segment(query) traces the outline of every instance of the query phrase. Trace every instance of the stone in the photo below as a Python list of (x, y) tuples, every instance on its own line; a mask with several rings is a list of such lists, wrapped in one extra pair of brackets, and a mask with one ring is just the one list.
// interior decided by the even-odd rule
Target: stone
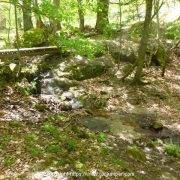
[(65, 91), (67, 92), (64, 92), (61, 96), (61, 100), (64, 100), (62, 101), (67, 100), (72, 100), (74, 98), (74, 94), (71, 92)]

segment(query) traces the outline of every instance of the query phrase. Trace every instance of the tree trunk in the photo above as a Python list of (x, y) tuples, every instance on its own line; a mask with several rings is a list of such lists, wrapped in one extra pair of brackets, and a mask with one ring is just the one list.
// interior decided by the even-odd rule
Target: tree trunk
[[(57, 30), (61, 29), (61, 24), (59, 20), (57, 20), (53, 19), (52, 22), (52, 24), (51, 24), (54, 34)], [(60, 4), (60, 0), (53, 0), (53, 3), (56, 8), (57, 6), (57, 10), (59, 8)]]
[(43, 22), (40, 14), (39, 13), (39, 7), (38, 0), (34, 0), (34, 9), (38, 10), (37, 11), (36, 13), (35, 11), (36, 24), (36, 28), (44, 28), (45, 26)]
[(149, 37), (150, 30), (150, 26), (152, 18), (152, 12), (153, 0), (146, 0), (146, 13), (145, 18), (144, 25), (142, 33), (142, 35), (139, 48), (138, 53), (138, 58), (136, 63), (137, 63), (136, 65), (137, 67), (134, 78), (134, 82), (137, 83), (141, 82), (140, 80), (142, 76), (143, 69), (146, 53), (147, 46)]
[(97, 0), (97, 4), (98, 8), (97, 14), (96, 27), (95, 26), (96, 30), (100, 33), (103, 33), (106, 27), (108, 26), (109, 22), (108, 18), (109, 4), (109, 0)]
[(77, 0), (78, 4), (78, 8), (79, 20), (79, 27), (80, 31), (84, 32), (82, 31), (84, 31), (84, 25), (85, 27), (84, 22), (85, 22), (84, 18), (84, 14), (83, 9), (82, 0)]
[(159, 6), (159, 0), (155, 0), (155, 4), (154, 13), (156, 13), (156, 17), (157, 27), (157, 38), (159, 42), (160, 34), (160, 28), (159, 24), (160, 26), (159, 15), (159, 8), (160, 4)]
[(23, 9), (22, 7), (23, 15), (23, 23), (24, 31), (26, 31), (32, 28), (33, 28), (33, 26), (31, 14), (31, 0), (23, 0)]

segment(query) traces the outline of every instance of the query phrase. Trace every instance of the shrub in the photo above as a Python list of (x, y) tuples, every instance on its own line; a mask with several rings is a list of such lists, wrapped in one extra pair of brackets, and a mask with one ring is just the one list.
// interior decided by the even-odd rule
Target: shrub
[(77, 55), (79, 55), (87, 57), (89, 59), (93, 59), (95, 57), (103, 54), (105, 49), (104, 48), (100, 43), (96, 43), (87, 39), (83, 38), (83, 37), (69, 38), (64, 35), (65, 34), (60, 34), (58, 38), (58, 39), (57, 43), (60, 48), (64, 51), (69, 51)]
[(45, 44), (47, 39), (47, 35), (44, 29), (36, 28), (29, 30), (24, 33), (20, 38), (20, 46), (23, 47), (36, 47), (41, 46)]
[(171, 143), (172, 144), (167, 144), (165, 147), (165, 151), (168, 155), (176, 157), (180, 157), (180, 145), (173, 144)]
[(165, 32), (165, 37), (169, 39), (174, 39), (172, 40), (176, 39), (180, 39), (180, 22), (177, 20), (173, 22), (167, 24)]

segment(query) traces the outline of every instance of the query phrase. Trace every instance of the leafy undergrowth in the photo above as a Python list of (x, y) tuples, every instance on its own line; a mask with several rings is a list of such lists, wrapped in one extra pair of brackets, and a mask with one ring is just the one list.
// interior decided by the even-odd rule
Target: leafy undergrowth
[[(178, 178), (179, 150), (179, 133), (180, 101), (180, 78), (179, 73), (180, 65), (178, 59), (175, 59), (173, 63), (168, 67), (164, 78), (161, 78), (159, 70), (153, 67), (146, 71), (146, 80), (148, 83), (144, 86), (134, 87), (129, 84), (130, 78), (124, 84), (120, 80), (118, 73), (121, 75), (121, 70), (124, 64), (120, 64), (120, 68), (117, 74), (104, 74), (101, 76), (81, 81), (75, 88), (81, 90), (85, 93), (79, 98), (83, 104), (84, 108), (76, 110), (63, 110), (56, 114), (49, 107), (53, 107), (53, 103), (40, 102), (39, 97), (20, 92), (13, 85), (9, 84), (4, 88), (0, 89), (0, 153), (0, 179), (8, 177), (25, 177), (32, 172), (47, 170), (65, 172), (73, 170), (77, 172), (85, 172), (90, 173), (95, 170), (106, 172), (126, 172), (135, 173), (135, 176), (148, 179), (172, 175), (168, 179)], [(115, 122), (118, 130), (115, 136), (110, 129), (106, 131), (94, 131), (78, 122), (82, 118), (88, 117), (95, 118), (94, 123), (99, 119), (104, 119), (108, 120), (109, 124)], [(116, 120), (112, 118), (114, 114), (118, 115)], [(137, 133), (141, 136), (134, 137)]]
[(90, 173), (92, 169), (97, 169), (104, 171), (126, 171), (125, 165), (122, 160), (117, 158), (110, 149), (103, 145), (102, 143), (106, 141), (105, 135), (102, 133), (94, 133), (80, 126), (81, 125), (76, 126), (72, 119), (69, 123), (67, 116), (62, 115), (51, 115), (42, 123), (32, 123), (12, 121), (8, 122), (0, 122), (0, 131), (1, 135), (0, 140), (0, 169), (1, 175), (7, 175), (3, 177), (15, 177), (26, 174), (27, 172), (38, 171), (50, 168), (53, 169), (57, 169), (62, 171), (73, 170), (79, 172)]

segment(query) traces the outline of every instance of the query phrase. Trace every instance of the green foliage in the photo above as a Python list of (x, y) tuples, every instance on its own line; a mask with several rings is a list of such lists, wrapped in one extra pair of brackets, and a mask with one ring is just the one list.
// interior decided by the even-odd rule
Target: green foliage
[(174, 39), (172, 40), (176, 39), (180, 39), (180, 21), (179, 20), (175, 20), (177, 21), (172, 22), (168, 24), (167, 24), (165, 32), (165, 37), (169, 39)]
[(23, 47), (34, 47), (43, 46), (41, 45), (48, 43), (46, 42), (47, 40), (48, 34), (46, 33), (44, 29), (36, 28), (29, 30), (24, 33), (20, 38), (20, 46)]
[(5, 62), (1, 62), (0, 65), (0, 82), (14, 82), (18, 80), (18, 76), (20, 72), (21, 68), (21, 66), (18, 61), (19, 60), (13, 60), (13, 61), (8, 60)]
[(82, 37), (74, 38), (69, 38), (67, 37), (63, 34), (61, 34), (58, 39), (58, 43), (57, 41), (59, 47), (62, 48), (63, 51), (69, 51), (77, 55), (79, 55), (87, 57), (89, 59), (93, 59), (94, 57), (104, 53), (104, 48), (101, 44), (93, 42), (88, 39)]
[(38, 157), (42, 155), (42, 149), (37, 145), (35, 145), (31, 143), (29, 144), (27, 144), (25, 148), (28, 153), (33, 157)]
[(60, 137), (59, 136), (59, 132), (58, 127), (57, 127), (50, 123), (44, 123), (42, 127), (42, 130), (46, 133), (51, 135), (56, 138)]
[(48, 146), (47, 144), (46, 150), (47, 152), (52, 153), (58, 153), (60, 151), (60, 147), (59, 144), (49, 144)]
[(25, 141), (28, 142), (33, 142), (37, 140), (38, 138), (38, 136), (34, 133), (30, 133), (25, 136)]
[(3, 162), (4, 166), (8, 167), (13, 165), (15, 161), (15, 158), (14, 157), (10, 155), (6, 155), (4, 158)]
[(77, 147), (77, 143), (76, 140), (72, 139), (70, 139), (66, 142), (65, 146), (68, 151), (75, 151)]
[(104, 147), (102, 148), (100, 153), (102, 154), (100, 155), (106, 156), (110, 154), (110, 150), (108, 148)]
[(105, 134), (101, 132), (98, 136), (97, 139), (98, 143), (99, 141), (100, 143), (105, 141), (106, 139), (106, 134)]
[(36, 83), (37, 82), (33, 81), (29, 83), (27, 79), (23, 78), (25, 79), (22, 79), (22, 81), (17, 83), (16, 86), (16, 90), (23, 95), (27, 96), (31, 94), (31, 92), (35, 91), (36, 89)]
[(112, 157), (112, 163), (113, 163), (122, 167), (125, 167), (125, 162), (117, 157), (118, 156), (114, 155)]
[(168, 143), (165, 147), (165, 151), (168, 155), (176, 157), (180, 157), (180, 145), (175, 144), (171, 143), (169, 145)]
[(166, 50), (164, 45), (162, 44), (160, 44), (157, 49), (156, 53), (156, 57), (161, 66), (164, 67), (166, 65), (168, 57), (167, 50)]

